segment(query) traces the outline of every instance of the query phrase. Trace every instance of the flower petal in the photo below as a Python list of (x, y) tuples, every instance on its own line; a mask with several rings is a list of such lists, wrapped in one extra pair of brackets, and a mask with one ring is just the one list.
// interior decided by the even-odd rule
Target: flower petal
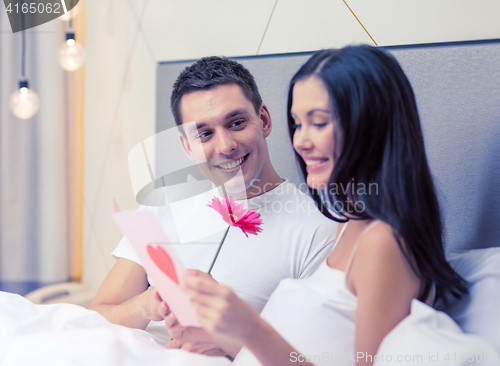
[(244, 209), (244, 203), (236, 203), (232, 196), (228, 196), (220, 200), (216, 198), (211, 199), (213, 200), (207, 205), (220, 213), (224, 221), (230, 225), (235, 226), (240, 228), (244, 234), (248, 237), (248, 234), (256, 235), (263, 230), (257, 226), (262, 224), (260, 214), (253, 209)]

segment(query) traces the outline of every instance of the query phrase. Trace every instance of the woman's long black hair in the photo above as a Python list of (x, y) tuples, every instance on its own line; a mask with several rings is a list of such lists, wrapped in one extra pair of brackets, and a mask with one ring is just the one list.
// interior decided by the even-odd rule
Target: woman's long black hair
[[(334, 168), (331, 175), (326, 196), (341, 215), (346, 215), (355, 219), (377, 219), (386, 222), (393, 228), (395, 237), (403, 253), (424, 286), (418, 299), (425, 299), (434, 283), (436, 292), (435, 300), (444, 299), (447, 292), (457, 297), (467, 292), (466, 283), (451, 267), (445, 259), (441, 213), (426, 155), (422, 131), (413, 90), (401, 67), (394, 57), (381, 49), (369, 46), (350, 46), (337, 50), (325, 50), (317, 52), (303, 65), (290, 82), (287, 113), (290, 137), (293, 141), (294, 123), (291, 113), (294, 84), (300, 80), (313, 76), (321, 79), (329, 93), (335, 125), (334, 144), (341, 147), (340, 152), (334, 155)], [(310, 193), (321, 211), (330, 218), (338, 220), (325, 207), (317, 191), (310, 188)], [(304, 161), (296, 153), (304, 178), (307, 174)]]

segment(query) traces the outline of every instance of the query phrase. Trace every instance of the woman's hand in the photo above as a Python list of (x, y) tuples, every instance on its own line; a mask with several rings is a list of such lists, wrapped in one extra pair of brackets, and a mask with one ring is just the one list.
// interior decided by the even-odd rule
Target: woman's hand
[[(220, 339), (229, 343), (231, 342), (246, 346), (259, 360), (264, 366), (293, 365), (290, 354), (294, 352), (300, 354), (278, 334), (266, 321), (262, 319), (252, 305), (238, 297), (230, 288), (219, 284), (205, 274), (190, 272), (184, 278), (183, 288), (191, 297), (192, 302), (197, 312), (198, 318), (205, 330), (212, 334), (218, 344)], [(233, 357), (237, 353), (227, 352)]]
[(214, 280), (205, 276), (200, 276), (190, 271), (185, 277), (183, 286), (185, 291), (191, 296), (191, 300), (197, 312), (198, 318), (203, 327), (217, 338), (234, 342), (236, 338), (237, 342), (245, 343), (248, 337), (254, 334), (253, 328), (257, 327), (261, 320), (259, 315), (251, 304), (241, 299), (229, 288), (219, 284)]

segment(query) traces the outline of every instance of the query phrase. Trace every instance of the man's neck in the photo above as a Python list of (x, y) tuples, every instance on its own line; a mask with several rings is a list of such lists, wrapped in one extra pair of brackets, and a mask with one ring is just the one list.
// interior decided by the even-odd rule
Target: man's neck
[(238, 191), (238, 192), (226, 190), (223, 186), (219, 186), (218, 192), (220, 196), (227, 196), (227, 195), (231, 196), (236, 200), (241, 200), (250, 199), (261, 195), (272, 190), (284, 182), (284, 180), (276, 174), (276, 178), (271, 181), (268, 181), (263, 184), (256, 185), (254, 184), (250, 185), (250, 187), (243, 191)]
[(284, 182), (284, 179), (283, 179), (276, 174), (276, 175), (273, 180), (267, 182), (263, 184), (257, 185), (259, 186), (252, 185), (248, 188), (246, 192), (247, 198), (251, 198), (259, 196), (268, 192), (272, 190)]

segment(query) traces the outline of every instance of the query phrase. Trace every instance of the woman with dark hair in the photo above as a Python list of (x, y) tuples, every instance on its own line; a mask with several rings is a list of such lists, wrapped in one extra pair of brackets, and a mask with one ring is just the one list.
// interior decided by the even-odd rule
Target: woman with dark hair
[[(440, 211), (425, 152), (423, 137), (413, 91), (398, 62), (387, 52), (368, 46), (352, 46), (337, 50), (319, 51), (306, 62), (291, 80), (288, 98), (288, 117), (290, 136), (305, 178), (313, 196), (324, 214), (333, 219), (341, 222), (334, 249), (315, 274), (304, 280), (282, 280), (260, 316), (230, 290), (201, 275), (185, 277), (185, 286), (191, 295), (202, 325), (216, 336), (237, 339), (246, 347), (235, 359), (235, 363), (247, 361), (255, 356), (263, 365), (292, 364), (300, 360), (300, 352), (315, 363), (354, 364), (371, 365), (383, 338), (410, 313), (411, 303), (415, 298), (429, 305), (449, 294), (459, 297), (468, 291), (464, 281), (445, 261)], [(319, 360), (311, 356), (323, 355)]]
[[(288, 114), (289, 130), (300, 166), (311, 192), (323, 213), (335, 220), (324, 206), (333, 207), (343, 218), (338, 221), (357, 220), (379, 220), (389, 225), (401, 252), (423, 286), (417, 298), (424, 302), (434, 284), (436, 301), (448, 292), (457, 295), (466, 291), (463, 281), (451, 268), (445, 259), (442, 238), (442, 224), (439, 206), (425, 152), (424, 142), (413, 90), (403, 71), (395, 58), (386, 52), (370, 46), (353, 46), (339, 50), (327, 50), (316, 53), (294, 76), (290, 84), (288, 100)], [(306, 122), (328, 118), (326, 125), (312, 123), (311, 131), (316, 130), (323, 134), (322, 128), (329, 126), (333, 136), (333, 151), (326, 168), (319, 169), (324, 163), (307, 168), (307, 158), (312, 155), (303, 140), (302, 123), (296, 123), (293, 111), (295, 86), (299, 82), (303, 92), (307, 80), (310, 87), (322, 92), (328, 110), (317, 118), (315, 110), (308, 111)], [(302, 93), (294, 105), (306, 107), (312, 96)], [(321, 201), (316, 188), (320, 188), (327, 202)]]

